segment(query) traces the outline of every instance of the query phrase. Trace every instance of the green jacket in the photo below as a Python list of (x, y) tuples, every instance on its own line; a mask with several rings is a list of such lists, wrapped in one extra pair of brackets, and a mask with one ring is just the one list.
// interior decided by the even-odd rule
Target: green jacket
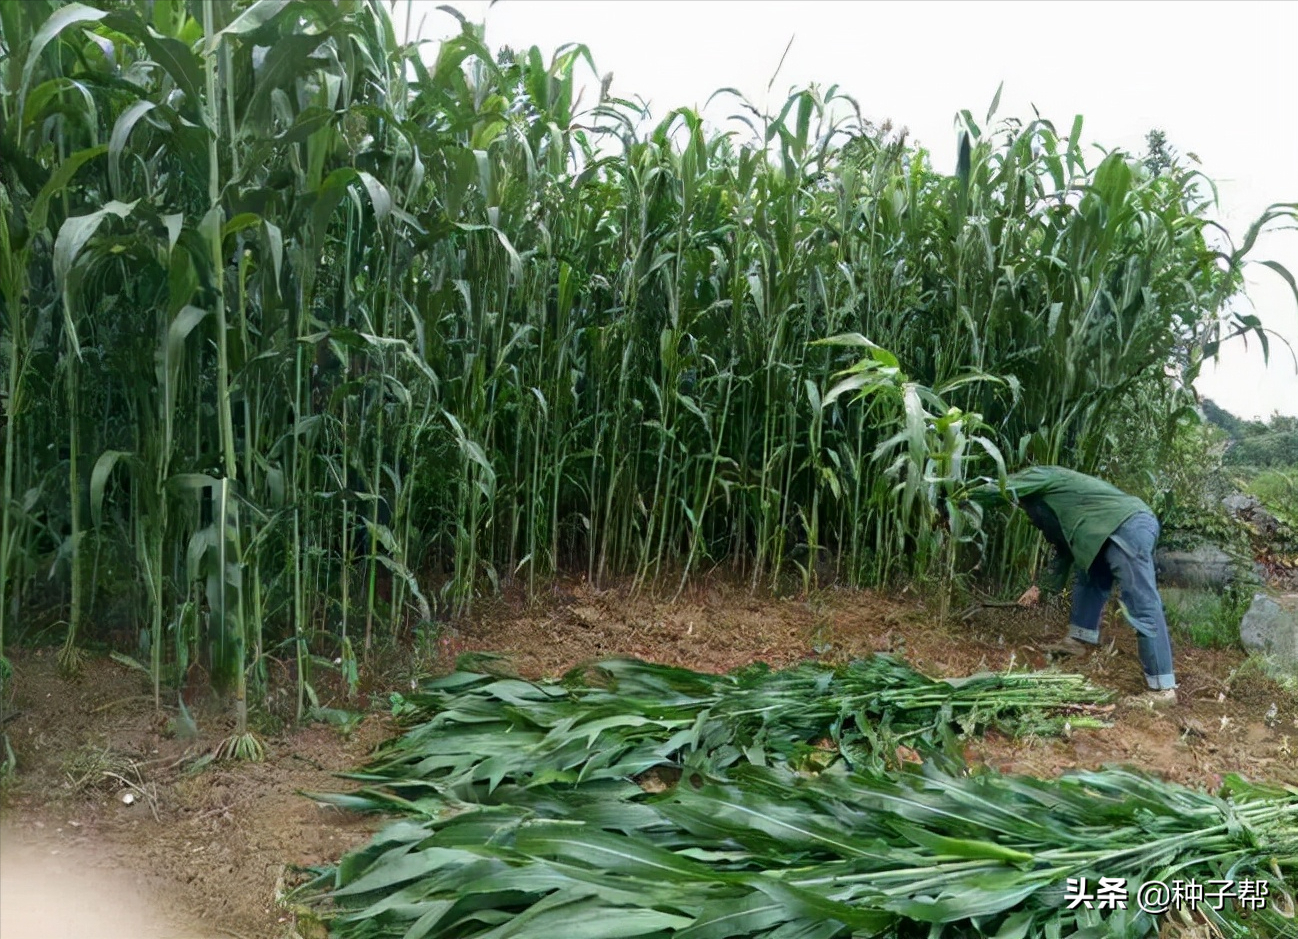
[[(1076, 565), (1088, 570), (1099, 555), (1105, 541), (1127, 520), (1138, 513), (1151, 511), (1143, 501), (1122, 491), (1105, 481), (1061, 467), (1035, 466), (1009, 476), (1006, 482), (1007, 492), (1016, 502), (1038, 498), (1057, 518), (1063, 539)], [(1000, 497), (1000, 488), (993, 483), (976, 491), (973, 498), (986, 503)]]

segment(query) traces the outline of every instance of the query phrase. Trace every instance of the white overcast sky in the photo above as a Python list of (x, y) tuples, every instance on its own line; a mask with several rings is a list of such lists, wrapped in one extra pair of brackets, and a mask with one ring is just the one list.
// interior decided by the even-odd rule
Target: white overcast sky
[[(451, 4), (472, 22), (485, 23), (488, 46), (539, 47), (546, 59), (564, 42), (586, 43), (601, 74), (613, 72), (612, 95), (647, 100), (658, 117), (678, 106), (702, 107), (715, 89), (734, 86), (755, 104), (779, 106), (793, 86), (837, 84), (860, 103), (866, 118), (909, 128), (911, 139), (929, 150), (936, 170), (952, 172), (955, 153), (954, 119), (962, 108), (984, 117), (999, 84), (1005, 83), (998, 115), (1031, 119), (1033, 105), (1064, 134), (1077, 113), (1085, 116), (1084, 141), (1142, 153), (1146, 131), (1160, 127), (1179, 151), (1195, 153), (1221, 193), (1220, 219), (1239, 241), (1251, 221), (1271, 203), (1298, 201), (1298, 2), (1252, 2), (990, 2), (806, 0), (497, 0), (463, 0)], [(1274, 341), (1269, 369), (1256, 346), (1235, 341), (1198, 382), (1199, 391), (1243, 417), (1298, 413), (1298, 371), (1283, 345)], [(1278, 275), (1254, 264), (1247, 277), (1247, 296), (1263, 322), (1298, 347), (1298, 305)], [(432, 0), (397, 0), (392, 14), (400, 38), (409, 20), (411, 36), (437, 41), (458, 31), (458, 24)], [(1298, 276), (1298, 230), (1261, 238), (1254, 258), (1278, 260)], [(775, 69), (793, 39), (778, 76)]]

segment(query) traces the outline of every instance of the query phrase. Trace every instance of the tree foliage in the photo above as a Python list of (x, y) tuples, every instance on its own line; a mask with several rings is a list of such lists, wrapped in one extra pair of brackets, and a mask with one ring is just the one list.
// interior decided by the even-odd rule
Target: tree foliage
[(1226, 463), (1236, 467), (1273, 469), (1298, 466), (1298, 418), (1274, 412), (1268, 421), (1242, 419), (1221, 408), (1209, 399), (1202, 404), (1205, 419), (1223, 430), (1229, 441), (1225, 458)]

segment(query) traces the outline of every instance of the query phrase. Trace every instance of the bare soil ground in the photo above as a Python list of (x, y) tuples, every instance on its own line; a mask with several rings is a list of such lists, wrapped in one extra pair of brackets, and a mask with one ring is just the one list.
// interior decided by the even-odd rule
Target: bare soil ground
[[(125, 917), (150, 914), (150, 924), (128, 932), (147, 939), (292, 936), (293, 915), (275, 901), (286, 867), (326, 864), (366, 839), (383, 821), (321, 807), (299, 793), (349, 787), (331, 774), (356, 767), (391, 730), (383, 691), (410, 681), (391, 661), (362, 678), (371, 695), (349, 705), (367, 715), (349, 735), (319, 723), (267, 737), (268, 760), (260, 764), (214, 764), (194, 773), (186, 768), (230, 731), (227, 717), (214, 702), (197, 700), (192, 708), (201, 736), (185, 741), (168, 732), (175, 708), (156, 714), (139, 674), (106, 659), (92, 659), (74, 682), (58, 677), (53, 653), (12, 650), (18, 713), (6, 725), (20, 768), (4, 789), (0, 893), (4, 898), (3, 939), (58, 935), (51, 927), (64, 912), (50, 896), (42, 931), (25, 931), (15, 896), (41, 895), (35, 885), (60, 875), (92, 878), (99, 896), (115, 898)], [(830, 589), (807, 599), (756, 599), (727, 586), (698, 586), (673, 603), (572, 583), (559, 584), (548, 599), (527, 605), (502, 599), (479, 607), (471, 621), (446, 637), (446, 652), (480, 650), (505, 654), (524, 677), (554, 676), (583, 661), (622, 655), (718, 672), (759, 660), (777, 667), (812, 657), (832, 661), (883, 651), (899, 654), (931, 676), (1049, 665), (1042, 646), (1061, 637), (1067, 615), (1059, 609), (988, 609), (941, 626), (933, 609), (916, 598)], [(1176, 707), (1158, 713), (1131, 703), (1118, 704), (1111, 729), (1074, 731), (1067, 739), (1011, 739), (995, 736), (970, 742), (968, 756), (1003, 771), (1050, 776), (1070, 768), (1128, 764), (1189, 785), (1215, 788), (1225, 774), (1298, 785), (1298, 701), (1244, 663), (1242, 652), (1177, 648), (1180, 700)], [(1132, 630), (1111, 616), (1101, 652), (1062, 664), (1126, 695), (1144, 687)], [(129, 920), (100, 912), (118, 926)], [(334, 689), (333, 705), (348, 707)]]

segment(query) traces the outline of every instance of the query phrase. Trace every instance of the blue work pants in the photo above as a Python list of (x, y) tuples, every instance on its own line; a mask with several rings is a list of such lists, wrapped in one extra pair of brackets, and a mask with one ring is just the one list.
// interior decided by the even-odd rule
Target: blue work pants
[(1138, 634), (1139, 655), (1149, 688), (1157, 690), (1176, 687), (1170, 638), (1161, 600), (1156, 584), (1153, 552), (1161, 529), (1157, 520), (1151, 513), (1141, 512), (1126, 520), (1105, 543), (1099, 556), (1089, 570), (1077, 569), (1069, 636), (1082, 642), (1098, 644), (1101, 619), (1115, 581), (1120, 587), (1120, 600), (1126, 617)]

